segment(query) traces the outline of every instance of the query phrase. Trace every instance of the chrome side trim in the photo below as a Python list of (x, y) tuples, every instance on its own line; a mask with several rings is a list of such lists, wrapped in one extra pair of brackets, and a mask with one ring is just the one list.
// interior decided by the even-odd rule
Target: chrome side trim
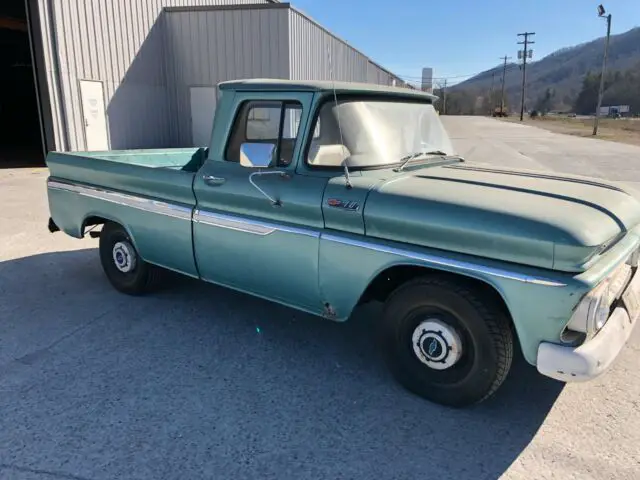
[[(306, 229), (248, 219), (241, 217), (217, 213), (196, 209), (193, 215), (193, 222), (264, 236), (277, 232), (282, 232), (324, 239), (333, 242), (422, 261), (428, 264), (488, 275), (533, 284), (554, 287), (565, 287), (565, 283), (541, 277), (530, 276), (509, 271), (485, 266), (469, 262), (460, 261), (434, 255), (418, 253), (398, 248), (385, 246), (334, 235)], [(192, 209), (173, 204), (102, 189), (75, 184), (61, 182), (48, 179), (47, 186), (51, 189), (70, 192), (120, 205), (132, 207), (141, 210), (180, 219), (191, 220), (192, 216)]]
[(196, 209), (194, 216), (194, 221), (202, 224), (244, 232), (262, 236), (270, 235), (275, 232), (283, 232), (312, 237), (319, 238), (320, 233), (316, 231), (259, 221), (247, 219), (247, 218)]
[(191, 220), (192, 209), (173, 204), (122, 193), (104, 190), (100, 188), (62, 182), (48, 179), (47, 184), (49, 189), (75, 193), (80, 195), (134, 208), (148, 212), (185, 220)]
[(275, 228), (263, 225), (256, 222), (249, 222), (235, 217), (198, 210), (196, 210), (194, 216), (194, 222), (206, 225), (234, 230), (257, 235), (264, 236), (271, 234), (276, 230)]
[(422, 261), (431, 265), (454, 268), (458, 270), (489, 275), (527, 283), (553, 287), (565, 287), (566, 284), (553, 280), (544, 278), (525, 275), (501, 269), (494, 268), (472, 263), (426, 254), (417, 253), (412, 251), (365, 242), (329, 234), (322, 234), (321, 238), (328, 241), (394, 255)]

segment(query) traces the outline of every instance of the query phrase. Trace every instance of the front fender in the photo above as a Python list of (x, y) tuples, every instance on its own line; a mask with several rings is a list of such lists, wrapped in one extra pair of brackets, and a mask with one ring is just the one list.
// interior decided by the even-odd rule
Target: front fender
[(540, 341), (557, 341), (581, 296), (588, 291), (588, 287), (565, 274), (457, 254), (410, 246), (363, 237), (323, 235), (320, 241), (319, 264), (319, 284), (323, 302), (331, 304), (337, 321), (347, 320), (368, 286), (381, 272), (398, 265), (422, 267), (472, 278), (488, 284), (502, 297), (511, 315), (525, 357), (530, 363), (535, 364), (537, 348)]

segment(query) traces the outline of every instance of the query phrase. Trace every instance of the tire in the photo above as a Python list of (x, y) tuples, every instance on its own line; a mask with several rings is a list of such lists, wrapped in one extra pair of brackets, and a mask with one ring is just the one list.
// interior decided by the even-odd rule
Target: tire
[(387, 363), (396, 380), (408, 390), (432, 402), (451, 407), (466, 407), (480, 402), (493, 395), (506, 378), (512, 363), (514, 344), (510, 321), (500, 307), (490, 298), (458, 281), (441, 277), (424, 277), (409, 282), (401, 286), (388, 298), (383, 312), (381, 338)]
[(99, 249), (100, 258), (103, 269), (108, 279), (114, 288), (122, 293), (135, 296), (144, 294), (156, 289), (162, 278), (162, 270), (158, 267), (147, 263), (140, 257), (126, 230), (121, 226), (113, 222), (106, 222), (100, 234)]

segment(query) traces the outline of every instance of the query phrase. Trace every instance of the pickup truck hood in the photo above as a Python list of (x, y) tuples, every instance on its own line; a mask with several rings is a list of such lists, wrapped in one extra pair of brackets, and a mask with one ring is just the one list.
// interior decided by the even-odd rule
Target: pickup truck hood
[(381, 182), (369, 194), (363, 216), (367, 235), (402, 242), (568, 272), (583, 272), (602, 252), (622, 238), (627, 232), (640, 223), (640, 202), (617, 186), (593, 179), (574, 176), (565, 176), (529, 171), (495, 168), (465, 163), (419, 169), (412, 173), (407, 172)]

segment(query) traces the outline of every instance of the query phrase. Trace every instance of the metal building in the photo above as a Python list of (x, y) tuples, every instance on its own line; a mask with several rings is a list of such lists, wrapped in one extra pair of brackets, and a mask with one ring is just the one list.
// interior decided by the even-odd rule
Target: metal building
[(165, 9), (167, 82), (170, 90), (170, 135), (172, 145), (189, 146), (206, 144), (210, 133), (216, 96), (215, 86), (218, 82), (232, 79), (253, 77), (264, 78), (331, 80), (331, 73), (335, 80), (362, 82), (401, 86), (402, 80), (391, 73), (296, 9), (285, 3), (271, 3), (262, 5), (237, 5), (222, 7), (181, 7)]
[(0, 50), (0, 113), (0, 161), (23, 158), (42, 163), (44, 151), (90, 150), (169, 147), (200, 145), (208, 140), (216, 99), (216, 83), (237, 78), (262, 77), (289, 79), (329, 79), (331, 70), (336, 80), (405, 85), (401, 80), (288, 4), (269, 0), (5, 0), (0, 7), (0, 42), (11, 47)]

